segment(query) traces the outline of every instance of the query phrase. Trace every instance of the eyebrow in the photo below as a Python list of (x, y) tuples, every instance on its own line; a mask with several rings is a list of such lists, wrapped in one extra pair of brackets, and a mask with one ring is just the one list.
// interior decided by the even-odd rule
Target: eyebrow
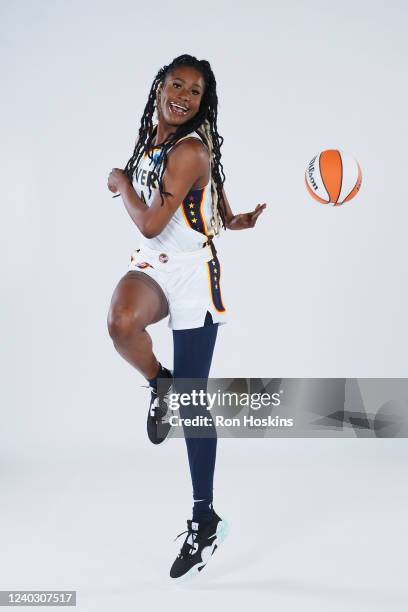
[[(185, 80), (179, 77), (173, 77), (174, 80), (179, 80), (183, 82), (184, 84), (185, 82)], [(193, 83), (193, 87), (194, 86), (201, 88), (201, 87), (202, 86), (197, 83)]]

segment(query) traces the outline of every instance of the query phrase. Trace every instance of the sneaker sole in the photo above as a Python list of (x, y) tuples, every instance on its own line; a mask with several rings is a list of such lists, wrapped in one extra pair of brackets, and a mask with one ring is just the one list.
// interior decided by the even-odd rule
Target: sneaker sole
[[(154, 441), (150, 439), (148, 432), (147, 433), (148, 440), (155, 446), (159, 446), (165, 444), (171, 436), (174, 429), (174, 427), (171, 427), (166, 437), (162, 440), (158, 442), (154, 442)], [(148, 416), (149, 418), (150, 410), (150, 409), (149, 408)]]
[(169, 441), (170, 440), (175, 438), (176, 428), (175, 426), (171, 426), (169, 432), (166, 437), (160, 444), (162, 446), (168, 443)]
[(229, 525), (224, 519), (219, 522), (217, 526), (216, 537), (213, 543), (208, 547), (208, 551), (205, 555), (206, 558), (200, 563), (195, 565), (187, 572), (183, 575), (178, 578), (174, 578), (170, 577), (170, 581), (179, 583), (186, 582), (190, 580), (200, 573), (208, 563), (215, 551), (224, 541), (228, 535), (229, 531)]

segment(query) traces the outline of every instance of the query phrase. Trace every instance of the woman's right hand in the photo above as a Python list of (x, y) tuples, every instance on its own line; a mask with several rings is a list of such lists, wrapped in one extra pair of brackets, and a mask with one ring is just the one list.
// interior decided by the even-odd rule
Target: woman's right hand
[(127, 176), (123, 170), (117, 168), (113, 168), (109, 175), (107, 185), (109, 190), (113, 193), (120, 193), (129, 184), (129, 180)]

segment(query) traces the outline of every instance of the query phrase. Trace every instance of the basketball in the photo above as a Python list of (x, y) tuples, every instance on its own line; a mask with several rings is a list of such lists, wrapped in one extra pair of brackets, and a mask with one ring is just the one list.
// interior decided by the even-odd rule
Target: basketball
[(362, 180), (362, 174), (361, 169), (358, 163), (354, 158), (340, 150), (334, 150), (330, 149), (322, 152), (314, 157), (310, 162), (306, 170), (305, 176), (306, 186), (309, 193), (314, 199), (323, 204), (331, 204), (335, 206), (341, 205), (355, 197), (360, 188)]

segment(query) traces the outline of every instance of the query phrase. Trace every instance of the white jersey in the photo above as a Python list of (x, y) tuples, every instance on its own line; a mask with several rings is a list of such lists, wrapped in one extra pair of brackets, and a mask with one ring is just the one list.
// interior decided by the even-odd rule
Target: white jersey
[[(145, 246), (156, 251), (181, 252), (189, 252), (202, 248), (211, 232), (212, 205), (211, 186), (211, 167), (208, 184), (203, 188), (189, 191), (166, 226), (160, 234), (153, 238), (146, 238), (142, 236), (140, 243), (141, 247)], [(158, 168), (154, 174), (152, 170), (155, 160), (160, 153), (161, 147), (154, 147), (152, 160), (146, 153), (142, 158), (133, 179), (133, 185), (138, 195), (149, 207), (158, 188), (157, 176)], [(198, 132), (192, 132), (177, 141), (192, 137), (203, 141)], [(151, 188), (151, 194), (149, 197), (149, 184)]]

